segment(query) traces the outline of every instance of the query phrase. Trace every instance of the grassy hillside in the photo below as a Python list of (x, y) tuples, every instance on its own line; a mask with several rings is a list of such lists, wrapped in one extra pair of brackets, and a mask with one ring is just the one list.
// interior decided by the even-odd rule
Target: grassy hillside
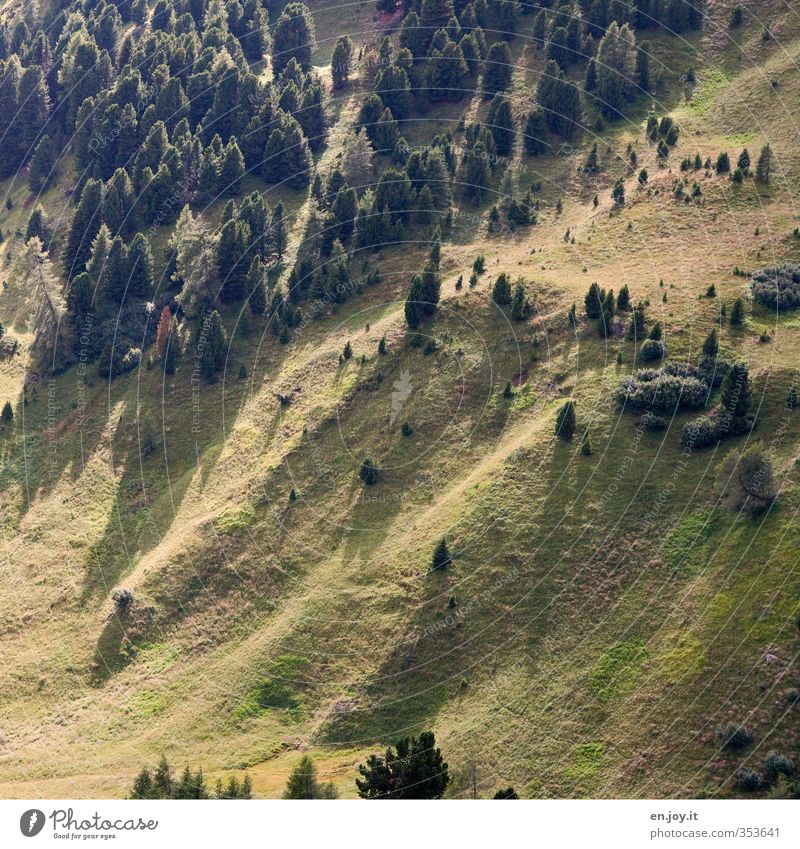
[[(489, 231), (489, 207), (459, 202), (452, 233), (442, 244), (442, 299), (437, 317), (422, 329), (436, 349), (410, 346), (402, 311), (410, 277), (423, 263), (428, 243), (356, 251), (350, 266), (380, 268), (383, 281), (302, 328), (283, 346), (265, 321), (234, 305), (223, 313), (231, 347), (216, 383), (194, 382), (191, 340), (174, 376), (144, 366), (111, 382), (77, 365), (52, 378), (30, 374), (24, 293), (9, 272), (34, 200), (23, 180), (8, 179), (0, 188), (12, 205), (0, 215), (7, 285), (0, 293), (0, 320), (21, 342), (21, 354), (0, 363), (0, 402), (12, 400), (15, 421), (2, 426), (0, 488), (3, 556), (0, 571), (0, 795), (7, 797), (123, 797), (140, 767), (166, 753), (173, 764), (201, 766), (212, 779), (247, 767), (257, 796), (279, 797), (292, 766), (308, 751), (343, 796), (354, 796), (357, 763), (399, 737), (432, 728), (451, 768), (450, 795), (471, 794), (474, 771), (481, 796), (511, 784), (525, 797), (635, 797), (733, 795), (730, 779), (740, 763), (758, 768), (770, 749), (798, 758), (800, 572), (797, 535), (799, 411), (785, 409), (786, 392), (797, 382), (800, 313), (774, 314), (750, 301), (744, 327), (727, 322), (734, 299), (748, 296), (748, 279), (733, 273), (800, 258), (797, 215), (800, 18), (789, 6), (772, 1), (747, 4), (773, 32), (767, 42), (757, 21), (729, 31), (730, 3), (711, 0), (703, 32), (647, 34), (664, 72), (654, 109), (680, 123), (680, 138), (663, 165), (644, 132), (650, 97), (632, 119), (599, 123), (543, 156), (529, 159), (518, 149), (507, 169), (519, 194), (534, 185), (540, 220), (531, 229)], [(619, 409), (612, 395), (621, 378), (640, 367), (632, 340), (600, 337), (581, 311), (591, 281), (648, 301), (650, 322), (660, 321), (671, 360), (696, 358), (706, 334), (716, 325), (723, 355), (748, 362), (759, 424), (752, 433), (686, 453), (681, 429), (697, 413), (677, 412), (662, 432), (642, 432), (635, 412)], [(781, 496), (772, 508), (752, 516), (723, 499), (725, 458), (758, 440), (769, 443)], [(703, 191), (695, 203), (674, 199), (672, 188), (682, 157), (758, 150), (769, 141), (778, 163), (768, 188), (702, 169), (689, 175)], [(338, 34), (373, 43), (374, 3), (362, 2), (337, 12), (313, 2), (319, 44), (313, 63), (325, 69)], [(476, 95), (402, 126), (412, 146), (446, 130), (463, 140), (459, 118), (483, 117), (488, 105)], [(525, 35), (526, 16), (512, 47), (514, 112), (527, 112), (545, 59)], [(335, 121), (318, 161), (321, 171), (335, 163), (367, 86), (359, 79), (329, 105)], [(533, 315), (516, 323), (490, 297), (500, 272), (523, 278)], [(309, 197), (252, 180), (272, 204), (281, 196), (292, 216), (289, 256), (299, 248)], [(755, 742), (736, 755), (720, 749), (716, 731), (730, 721), (746, 725)], [(576, 401), (578, 431), (571, 443), (554, 437), (555, 412), (567, 397)], [(56, 219), (75, 173), (67, 170), (40, 200)], [(430, 572), (433, 547), (445, 535), (455, 560), (448, 571)], [(366, 456), (383, 469), (378, 484), (364, 488), (357, 473)], [(120, 586), (134, 591), (135, 609), (120, 615), (110, 596)], [(616, 210), (609, 195), (617, 178), (625, 178), (626, 204)], [(579, 170), (596, 141), (601, 168), (592, 175)], [(467, 284), (477, 254), (485, 254), (486, 270), (474, 288)], [(588, 429), (594, 453), (582, 455), (579, 437)], [(638, 153), (636, 169), (627, 165), (627, 144)], [(579, 305), (576, 328), (566, 317), (574, 301)], [(646, 188), (636, 182), (642, 166), (650, 173)], [(354, 357), (339, 362), (348, 341)]]

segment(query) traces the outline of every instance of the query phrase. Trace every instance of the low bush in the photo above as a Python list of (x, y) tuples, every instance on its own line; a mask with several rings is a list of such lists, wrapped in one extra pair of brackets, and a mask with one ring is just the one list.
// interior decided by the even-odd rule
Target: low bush
[(638, 372), (636, 377), (627, 377), (622, 380), (615, 394), (617, 402), (621, 405), (626, 404), (638, 409), (648, 408), (669, 412), (679, 409), (699, 409), (705, 406), (708, 394), (708, 386), (696, 377), (671, 375), (661, 370), (645, 370)]
[(708, 447), (719, 441), (716, 422), (708, 417), (701, 417), (688, 423), (684, 427), (682, 437), (682, 443), (683, 447), (700, 448)]
[(738, 769), (735, 775), (736, 785), (739, 790), (743, 792), (753, 792), (759, 790), (763, 785), (763, 779), (759, 773), (749, 768), (743, 767)]
[(739, 724), (731, 723), (720, 730), (717, 735), (721, 746), (724, 748), (737, 751), (743, 749), (751, 743), (752, 737), (745, 727)]
[(641, 359), (646, 362), (662, 359), (666, 354), (666, 346), (662, 341), (650, 338), (644, 341), (641, 346), (640, 351)]
[(789, 310), (800, 307), (800, 264), (787, 264), (764, 268), (753, 273), (751, 287), (753, 298), (756, 302), (770, 309)]
[(666, 429), (666, 421), (665, 419), (650, 412), (645, 412), (641, 417), (639, 421), (639, 426), (643, 429), (649, 431), (658, 431)]
[(769, 751), (765, 758), (764, 765), (764, 774), (766, 781), (770, 784), (775, 783), (781, 775), (788, 777), (794, 776), (795, 769), (793, 761), (785, 755), (776, 751)]

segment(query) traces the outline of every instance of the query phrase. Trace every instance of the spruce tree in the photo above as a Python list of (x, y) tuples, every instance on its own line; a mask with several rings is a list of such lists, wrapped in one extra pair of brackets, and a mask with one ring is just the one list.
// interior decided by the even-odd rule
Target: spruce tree
[(575, 402), (569, 399), (560, 409), (557, 416), (555, 430), (556, 435), (565, 440), (570, 440), (574, 434), (576, 427)]
[(70, 226), (63, 257), (65, 273), (68, 279), (83, 271), (90, 255), (92, 243), (102, 223), (99, 211), (102, 197), (102, 185), (100, 181), (89, 179), (84, 186)]
[(333, 51), (331, 63), (331, 69), (332, 81), (334, 89), (342, 89), (346, 84), (352, 71), (352, 64), (353, 44), (349, 37), (345, 35), (338, 38)]
[(311, 58), (315, 45), (315, 32), (313, 19), (309, 10), (304, 4), (297, 2), (291, 2), (285, 6), (275, 26), (273, 37), (273, 46), (272, 61), (275, 74), (281, 74), (292, 58), (305, 70), (309, 70), (311, 66)]
[(605, 293), (601, 288), (597, 282), (593, 282), (590, 286), (584, 299), (585, 309), (586, 314), (589, 319), (596, 319), (600, 317)]
[(516, 321), (521, 321), (527, 318), (530, 311), (530, 305), (525, 295), (524, 287), (521, 281), (517, 281), (514, 290), (511, 306), (511, 316)]
[(45, 134), (41, 138), (36, 146), (29, 166), (28, 179), (29, 188), (35, 193), (43, 192), (56, 178), (56, 152), (49, 135)]
[(528, 113), (524, 133), (524, 142), (527, 155), (532, 156), (537, 156), (546, 152), (548, 145), (545, 140), (548, 133), (548, 125), (544, 112), (541, 107), (537, 106)]
[(432, 569), (437, 570), (443, 570), (452, 564), (452, 561), (445, 538), (443, 537), (438, 542), (432, 557)]
[(481, 90), (485, 99), (490, 99), (496, 94), (509, 88), (511, 83), (513, 64), (512, 56), (508, 46), (504, 41), (496, 42), (491, 46), (484, 62), (484, 68)]
[(645, 307), (643, 303), (639, 302), (633, 310), (626, 332), (627, 338), (638, 342), (645, 338), (646, 330), (646, 320)]
[(766, 144), (761, 150), (756, 168), (756, 179), (761, 183), (768, 184), (770, 179), (772, 160), (772, 153), (770, 145)]
[(744, 322), (746, 317), (744, 303), (741, 298), (737, 298), (734, 302), (730, 314), (729, 321), (732, 326), (741, 326)]
[(716, 328), (713, 328), (704, 341), (702, 349), (703, 356), (709, 358), (716, 358), (719, 351), (718, 337)]
[(511, 303), (512, 297), (512, 292), (510, 282), (507, 274), (503, 272), (499, 275), (494, 284), (492, 296), (494, 303), (500, 306), (505, 306)]
[(154, 281), (153, 260), (149, 241), (146, 236), (138, 232), (128, 247), (127, 256), (128, 286), (128, 296), (149, 300), (152, 295)]
[(496, 94), (491, 102), (486, 121), (488, 127), (494, 139), (497, 153), (502, 156), (508, 156), (511, 152), (514, 144), (515, 134), (514, 120), (509, 100), (503, 94)]
[(201, 371), (204, 377), (210, 382), (214, 380), (217, 373), (224, 363), (227, 349), (227, 336), (219, 312), (215, 310), (206, 316), (201, 329), (198, 347), (202, 346), (202, 351), (199, 355)]
[(624, 284), (620, 290), (617, 299), (617, 305), (616, 307), (618, 312), (626, 312), (630, 310), (630, 294), (628, 285)]
[(751, 394), (748, 367), (744, 362), (736, 361), (729, 369), (722, 383), (721, 396), (721, 404), (725, 412), (725, 416), (734, 421), (744, 419), (750, 409)]

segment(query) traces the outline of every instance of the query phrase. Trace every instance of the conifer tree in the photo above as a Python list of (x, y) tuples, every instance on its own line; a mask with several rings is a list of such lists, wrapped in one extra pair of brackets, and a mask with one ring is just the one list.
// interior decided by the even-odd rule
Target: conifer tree
[(514, 290), (511, 306), (511, 316), (516, 321), (521, 321), (527, 318), (530, 311), (530, 305), (525, 295), (524, 287), (521, 281), (517, 281)]
[(297, 2), (291, 2), (285, 6), (275, 26), (273, 37), (273, 50), (272, 59), (275, 74), (281, 74), (292, 58), (305, 70), (309, 70), (311, 66), (311, 58), (315, 45), (315, 32), (313, 19), (308, 9), (304, 4)]
[(446, 540), (443, 536), (438, 542), (432, 557), (432, 568), (435, 570), (443, 570), (452, 564), (452, 561), (447, 544)]
[(29, 166), (28, 181), (29, 188), (35, 193), (43, 192), (56, 179), (56, 164), (57, 158), (55, 149), (49, 135), (45, 134), (37, 143)]
[(513, 64), (512, 56), (508, 45), (503, 41), (493, 43), (484, 62), (484, 68), (481, 88), (484, 99), (490, 99), (496, 94), (509, 88), (511, 83)]
[(349, 37), (346, 35), (338, 38), (333, 51), (331, 63), (331, 71), (333, 88), (338, 90), (344, 87), (347, 83), (352, 70), (352, 64), (353, 44)]
[(772, 153), (770, 145), (766, 144), (761, 150), (756, 168), (756, 179), (761, 183), (768, 184), (770, 179), (772, 160)]
[(556, 435), (565, 440), (571, 439), (574, 434), (576, 427), (575, 405), (573, 400), (568, 400), (560, 409), (557, 417), (555, 431)]
[(511, 303), (512, 298), (512, 294), (510, 282), (506, 273), (501, 273), (496, 280), (493, 289), (492, 297), (494, 302), (500, 306), (505, 306)]
[(734, 302), (730, 315), (729, 321), (732, 326), (741, 326), (744, 322), (746, 317), (744, 303), (741, 298), (737, 298)]
[(704, 357), (711, 358), (716, 358), (719, 351), (718, 337), (716, 328), (713, 328), (704, 341), (702, 351)]
[(68, 279), (84, 270), (86, 262), (89, 258), (93, 241), (102, 223), (99, 211), (102, 197), (102, 185), (100, 181), (89, 179), (84, 186), (71, 223), (64, 251), (64, 268)]
[(525, 152), (530, 156), (536, 156), (546, 152), (548, 145), (545, 140), (548, 132), (548, 125), (544, 112), (538, 105), (528, 113), (524, 133)]
[(494, 139), (497, 153), (502, 156), (507, 156), (512, 152), (515, 136), (515, 126), (511, 106), (507, 98), (501, 94), (496, 94), (491, 103), (487, 117), (487, 125)]
[(222, 323), (221, 317), (218, 311), (214, 310), (204, 319), (198, 342), (198, 347), (202, 346), (202, 351), (199, 355), (201, 371), (205, 378), (210, 382), (214, 380), (217, 373), (224, 363), (227, 349), (227, 335)]
[(596, 319), (600, 317), (605, 293), (600, 287), (597, 282), (593, 282), (590, 286), (584, 300), (586, 314), (589, 319)]

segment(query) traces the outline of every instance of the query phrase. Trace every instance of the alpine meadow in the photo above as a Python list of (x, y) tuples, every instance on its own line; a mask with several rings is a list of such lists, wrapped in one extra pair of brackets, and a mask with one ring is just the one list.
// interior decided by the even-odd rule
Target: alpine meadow
[(800, 799), (800, 7), (783, 0), (87, 0), (0, 1), (0, 799)]

